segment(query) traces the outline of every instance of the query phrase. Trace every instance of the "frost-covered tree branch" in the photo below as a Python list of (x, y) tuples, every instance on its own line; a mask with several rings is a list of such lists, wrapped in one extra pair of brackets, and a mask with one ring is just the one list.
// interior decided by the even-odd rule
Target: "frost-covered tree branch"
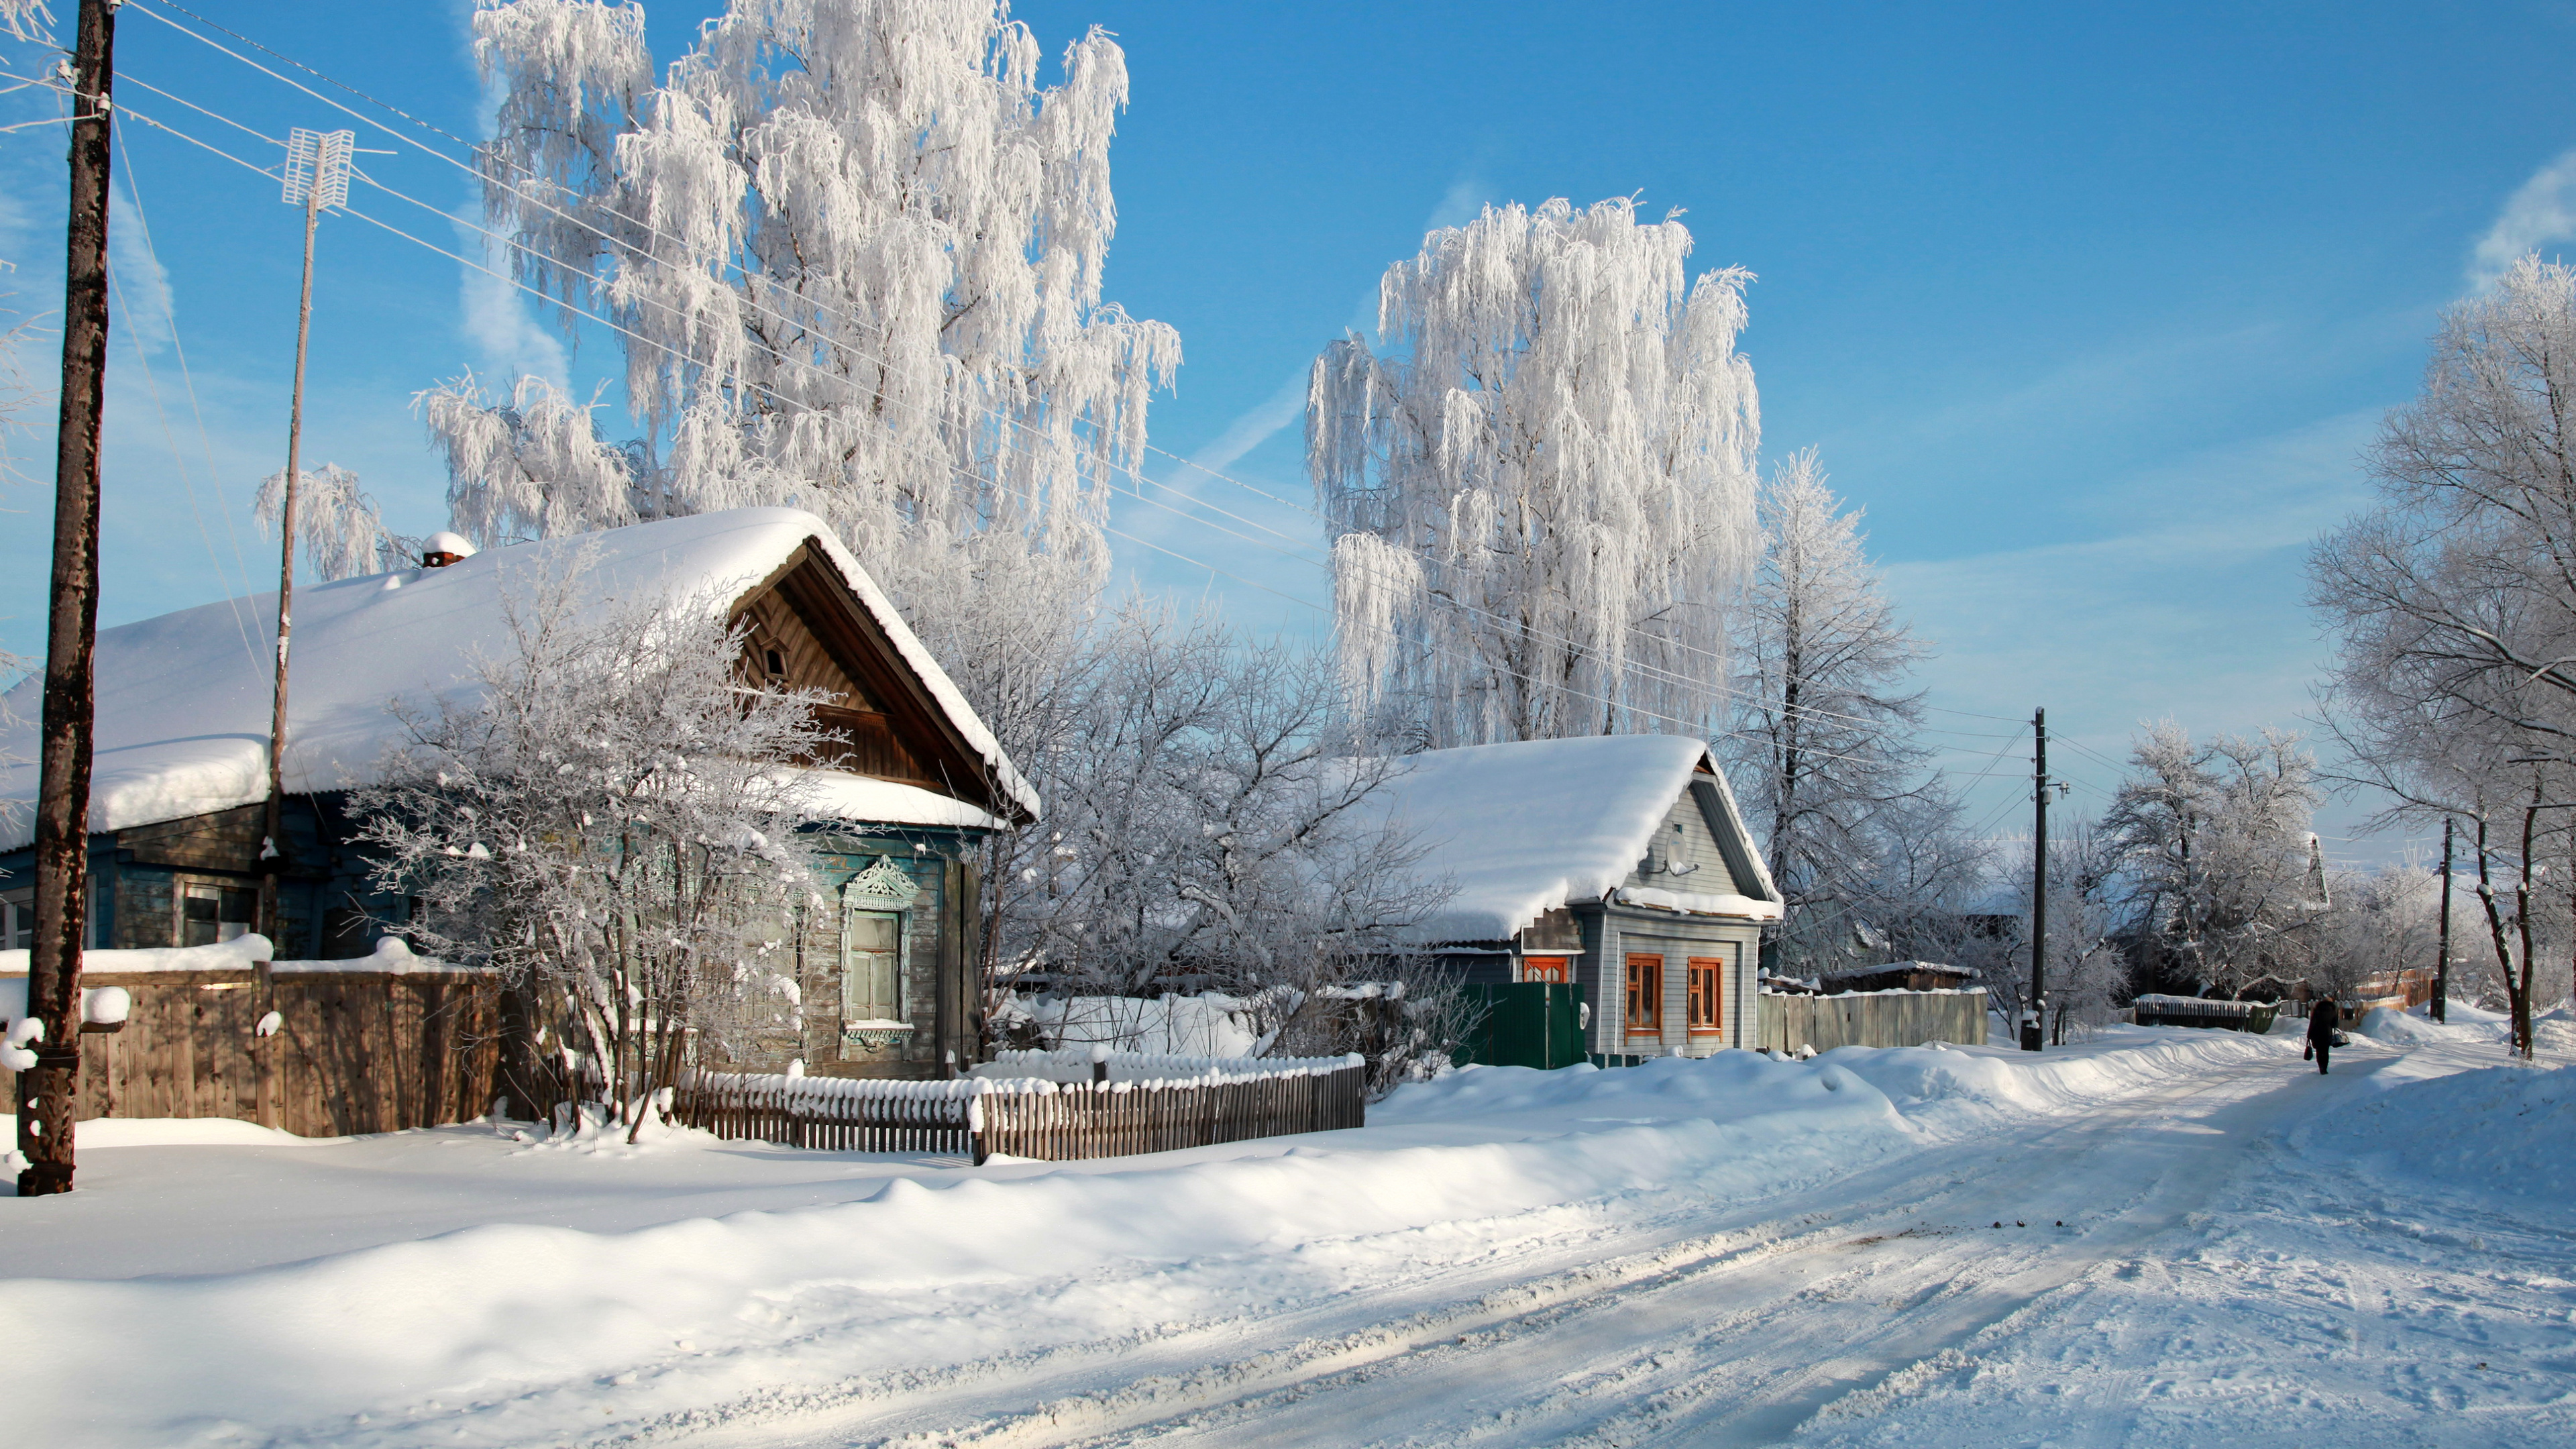
[(1754, 503), (1758, 408), (1750, 364), (1735, 350), (1749, 274), (1732, 267), (1687, 277), (1690, 233), (1676, 220), (1640, 226), (1627, 199), (1576, 210), (1564, 201), (1486, 209), (1475, 222), (1430, 233), (1416, 259), (1390, 267), (1381, 284), (1380, 353), (1355, 334), (1331, 345), (1312, 367), (1307, 418), (1308, 466), (1334, 535), (1337, 615), (1345, 670), (1366, 698), (1385, 697), (1401, 724), (1434, 746), (1633, 730), (1694, 732), (1716, 724), (1724, 702), (1727, 603), (1757, 555)]
[(623, 328), (625, 406), (645, 435), (614, 447), (595, 434), (591, 411), (542, 381), (519, 380), (496, 400), (467, 379), (424, 396), (424, 417), (451, 466), (456, 527), (484, 543), (745, 505), (795, 505), (823, 515), (946, 658), (952, 642), (1022, 627), (980, 617), (1028, 594), (989, 587), (1010, 572), (1041, 571), (1050, 612), (1084, 608), (1106, 576), (1102, 525), (1110, 479), (1142, 456), (1147, 398), (1179, 362), (1177, 335), (1104, 299), (1100, 279), (1115, 216), (1106, 156), (1128, 85), (1122, 52), (1098, 29), (1066, 49), (1060, 84), (1041, 86), (1037, 40), (995, 0), (733, 0), (656, 82), (640, 7), (589, 0), (484, 0), (474, 19), (478, 59), (500, 100), (483, 166), (486, 208), (514, 240), (521, 281)]
[[(356, 473), (327, 462), (321, 469), (302, 473), (297, 492), (297, 541), (311, 569), (325, 582), (383, 571), (400, 565), (400, 542), (384, 525), (375, 502), (363, 491)], [(255, 515), (264, 530), (275, 530), (283, 507), (286, 472), (282, 469), (263, 480), (254, 502)]]

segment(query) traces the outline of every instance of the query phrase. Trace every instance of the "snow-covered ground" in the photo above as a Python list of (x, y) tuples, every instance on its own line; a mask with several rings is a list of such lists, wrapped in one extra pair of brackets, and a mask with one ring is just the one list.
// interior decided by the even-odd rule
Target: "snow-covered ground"
[(2576, 1283), (2568, 1282), (2576, 1075), (2505, 1066), (2495, 1027), (2375, 1021), (2325, 1079), (2299, 1063), (2295, 1037), (2130, 1028), (2034, 1060), (2004, 1049), (1846, 1050), (1794, 1064), (1739, 1053), (1612, 1072), (1478, 1069), (1401, 1092), (1361, 1130), (1106, 1162), (988, 1165), (790, 1151), (669, 1133), (645, 1146), (533, 1147), (478, 1126), (307, 1145), (236, 1125), (100, 1124), (85, 1130), (81, 1193), (0, 1204), (0, 1419), (28, 1443), (425, 1445), (1193, 1442), (1197, 1444), (2547, 1443), (2576, 1437)]

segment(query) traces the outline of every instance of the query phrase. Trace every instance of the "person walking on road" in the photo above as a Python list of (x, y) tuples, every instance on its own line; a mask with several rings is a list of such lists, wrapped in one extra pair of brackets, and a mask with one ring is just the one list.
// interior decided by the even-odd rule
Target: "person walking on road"
[(2304, 1055), (2313, 1057), (2321, 1074), (2328, 1074), (2329, 1055), (2339, 1028), (2341, 1014), (2337, 1003), (2330, 997), (2318, 1001), (2309, 1014), (2307, 1031), (2308, 1047)]

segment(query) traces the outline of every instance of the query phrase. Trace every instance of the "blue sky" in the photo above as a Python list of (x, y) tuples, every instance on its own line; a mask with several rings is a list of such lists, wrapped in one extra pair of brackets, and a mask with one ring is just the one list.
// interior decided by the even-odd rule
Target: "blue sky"
[[(1093, 23), (1119, 34), (1135, 91), (1112, 161), (1121, 214), (1108, 289), (1132, 311), (1178, 327), (1188, 361), (1152, 414), (1155, 443), (1288, 500), (1305, 498), (1296, 392), (1317, 348), (1370, 315), (1379, 272), (1482, 202), (1637, 194), (1650, 214), (1684, 207), (1701, 266), (1746, 265), (1767, 456), (1811, 445), (1868, 523), (1899, 603), (1942, 652), (1925, 671), (1959, 778), (1974, 779), (2016, 719), (2040, 703), (2077, 747), (2116, 758), (2137, 721), (2170, 714), (2197, 731), (2295, 723), (2324, 646), (2299, 602), (2304, 545), (2362, 495), (2355, 459), (2383, 410), (2412, 392), (2439, 309), (2475, 285), (2481, 252), (2576, 240), (2575, 6), (2018, 7), (1397, 5), (1223, 6), (1051, 0), (1018, 9), (1051, 55)], [(245, 500), (282, 458), (298, 220), (261, 178), (129, 120), (120, 141), (161, 270), (121, 214), (103, 623), (212, 598), (264, 566)], [(423, 446), (410, 395), (461, 370), (554, 364), (553, 343), (509, 297), (431, 253), (342, 217), (324, 225), (307, 456), (355, 467), (401, 527), (436, 527), (444, 479)], [(194, 2), (190, 7), (457, 134), (474, 134), (479, 99), (461, 6)], [(1133, 543), (1121, 559), (1147, 587), (1213, 592), (1247, 624), (1315, 630), (1325, 596), (1308, 517), (1164, 458), (1163, 477), (1297, 539), (1274, 552), (1139, 505), (1121, 505), (1118, 528), (1236, 575), (1215, 578)], [(266, 133), (347, 123), (336, 111), (158, 24), (156, 0), (133, 0), (119, 27), (125, 106), (265, 162), (259, 142), (140, 85), (147, 82)], [(21, 309), (59, 305), (61, 134), (43, 126), (0, 136), (0, 249)], [(39, 648), (48, 498), (40, 480), (1, 492), (0, 648)], [(397, 189), (452, 210), (471, 196), (462, 173), (410, 154), (362, 159)], [(1974, 790), (1979, 815), (2019, 820), (2018, 746)], [(361, 193), (360, 206), (453, 249), (458, 229), (432, 213)], [(656, 49), (673, 55), (708, 5), (652, 6)], [(2057, 761), (2097, 808), (2116, 771), (2070, 747)], [(560, 363), (586, 383), (614, 365), (595, 344)], [(49, 477), (50, 442), (35, 439), (21, 470)], [(7, 121), (41, 115), (39, 93), (19, 93)]]

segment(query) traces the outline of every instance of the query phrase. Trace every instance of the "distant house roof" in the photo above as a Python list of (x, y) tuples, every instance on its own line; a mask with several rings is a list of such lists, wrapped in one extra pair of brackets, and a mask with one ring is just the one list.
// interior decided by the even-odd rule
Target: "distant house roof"
[(1603, 899), (1626, 883), (1678, 799), (1697, 779), (1713, 786), (1721, 840), (1730, 835), (1752, 879), (1753, 895), (1630, 890), (1642, 905), (1776, 917), (1778, 893), (1746, 832), (1732, 796), (1703, 742), (1671, 735), (1613, 735), (1464, 747), (1413, 754), (1379, 791), (1389, 823), (1413, 832), (1426, 853), (1415, 869), (1426, 878), (1446, 877), (1456, 890), (1446, 906), (1411, 932), (1421, 942), (1495, 941), (1509, 938), (1553, 908)]
[[(898, 781), (816, 770), (822, 805), (835, 819), (989, 828), (1002, 823), (994, 811), (1035, 818), (1040, 801), (956, 687), (865, 572), (820, 519), (799, 510), (765, 508), (726, 511), (489, 550), (443, 568), (405, 570), (298, 588), (295, 601), (285, 784), (295, 794), (368, 784), (401, 728), (385, 708), (397, 696), (468, 698), (475, 655), (502, 657), (513, 648), (503, 615), (505, 585), (533, 586), (542, 569), (590, 550), (581, 584), (597, 601), (657, 595), (724, 615), (801, 556), (823, 562), (891, 648), (937, 723), (981, 766), (992, 807)], [(89, 828), (102, 832), (192, 817), (264, 800), (276, 603), (271, 593), (188, 609), (99, 632), (97, 648), (96, 735)], [(7, 696), (15, 720), (0, 737), (0, 756), (23, 761), (0, 772), (0, 850), (30, 840), (41, 679), (31, 677)]]

